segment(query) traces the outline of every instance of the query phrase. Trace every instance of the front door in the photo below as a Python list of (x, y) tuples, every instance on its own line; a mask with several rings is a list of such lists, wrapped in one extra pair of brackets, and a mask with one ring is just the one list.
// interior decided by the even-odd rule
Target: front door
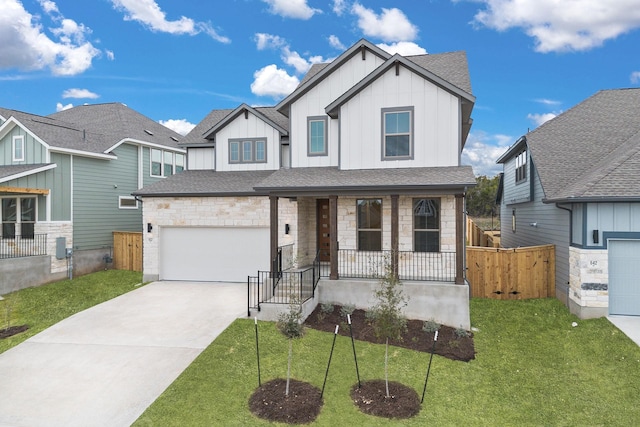
[(317, 248), (319, 252), (319, 260), (322, 262), (330, 262), (330, 226), (329, 203), (329, 199), (317, 199), (317, 211), (316, 215), (317, 221)]

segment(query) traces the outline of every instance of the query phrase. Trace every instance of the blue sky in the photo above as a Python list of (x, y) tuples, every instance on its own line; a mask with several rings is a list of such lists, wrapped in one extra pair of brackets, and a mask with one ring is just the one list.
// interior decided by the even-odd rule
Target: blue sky
[(494, 175), (501, 170), (494, 160), (522, 135), (602, 89), (640, 86), (640, 0), (357, 0), (227, 0), (223, 1), (169, 0), (0, 0), (0, 106), (45, 115), (63, 108), (89, 103), (120, 102), (184, 134), (214, 108), (233, 108), (243, 102), (252, 105), (273, 105), (293, 90), (312, 63), (330, 60), (363, 37), (395, 54), (436, 53), (463, 50), (467, 53), (474, 95), (477, 99), (473, 114), (474, 122), (463, 156), (463, 163), (472, 165), (477, 175)]

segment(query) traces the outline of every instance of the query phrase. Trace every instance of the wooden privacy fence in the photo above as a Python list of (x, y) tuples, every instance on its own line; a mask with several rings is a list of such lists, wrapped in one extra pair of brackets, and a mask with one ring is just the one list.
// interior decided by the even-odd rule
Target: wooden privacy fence
[(137, 271), (142, 271), (142, 247), (142, 232), (125, 232), (115, 231), (113, 232), (114, 250), (114, 269)]
[(466, 257), (467, 265), (467, 278), (471, 287), (471, 296), (479, 298), (512, 299), (542, 298), (555, 296), (555, 245), (550, 245), (541, 246), (514, 248), (509, 249), (499, 248), (467, 247)]
[(500, 247), (500, 231), (486, 231), (479, 227), (471, 218), (467, 217), (466, 222), (466, 238), (468, 246), (493, 247)]

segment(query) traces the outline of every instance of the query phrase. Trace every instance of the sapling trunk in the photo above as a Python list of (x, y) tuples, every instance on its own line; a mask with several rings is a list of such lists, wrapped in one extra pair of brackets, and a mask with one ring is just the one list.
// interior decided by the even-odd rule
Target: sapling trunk
[(287, 372), (287, 378), (286, 385), (285, 396), (289, 396), (290, 375), (292, 358), (292, 344), (293, 340), (289, 339), (288, 363)]
[(390, 397), (388, 379), (388, 342), (389, 340), (387, 336), (386, 340), (385, 353), (385, 377), (386, 397), (388, 398)]

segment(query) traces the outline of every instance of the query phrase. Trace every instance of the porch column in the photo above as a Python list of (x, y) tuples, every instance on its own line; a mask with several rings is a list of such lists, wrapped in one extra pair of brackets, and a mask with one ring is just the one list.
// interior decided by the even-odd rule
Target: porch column
[(270, 204), (270, 258), (269, 262), (270, 268), (272, 273), (277, 272), (278, 268), (276, 264), (275, 266), (278, 250), (278, 196), (269, 196)]
[(398, 269), (399, 247), (399, 203), (398, 205), (399, 195), (391, 195), (391, 257), (392, 257), (391, 261), (392, 265), (391, 264), (393, 275), (397, 278), (398, 276)]
[(464, 221), (464, 194), (456, 194), (455, 197), (456, 227), (456, 267), (455, 284), (464, 284), (464, 267), (465, 244)]
[(335, 280), (339, 279), (338, 264), (338, 237), (337, 210), (338, 212), (337, 202), (338, 196), (334, 195), (329, 196), (329, 207), (330, 225), (329, 229), (330, 237), (330, 279)]

